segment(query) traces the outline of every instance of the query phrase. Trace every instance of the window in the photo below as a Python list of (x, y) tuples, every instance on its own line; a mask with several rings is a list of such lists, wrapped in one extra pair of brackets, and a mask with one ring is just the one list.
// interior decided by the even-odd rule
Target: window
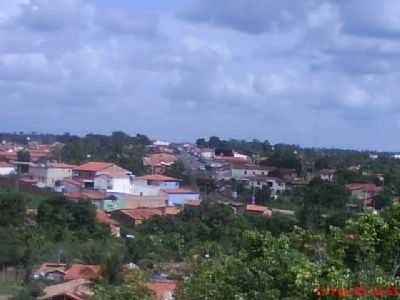
[(265, 172), (263, 171), (260, 173), (263, 175), (265, 175)]

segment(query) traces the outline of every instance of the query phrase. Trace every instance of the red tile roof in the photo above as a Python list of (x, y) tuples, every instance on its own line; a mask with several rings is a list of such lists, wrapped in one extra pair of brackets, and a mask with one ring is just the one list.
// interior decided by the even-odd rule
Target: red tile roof
[(96, 220), (100, 223), (106, 225), (117, 225), (120, 224), (116, 221), (112, 219), (104, 212), (98, 210), (96, 213)]
[(263, 214), (268, 214), (268, 215), (272, 214), (272, 212), (270, 208), (263, 206), (251, 204), (247, 204), (249, 205), (246, 205), (246, 210), (247, 212), (251, 212)]
[(202, 201), (200, 200), (190, 200), (184, 203), (186, 204), (183, 205), (188, 206), (200, 206)]
[(79, 279), (83, 279), (90, 280), (95, 279), (99, 277), (101, 272), (101, 269), (99, 265), (92, 265), (76, 264), (72, 264), (70, 268), (66, 270), (66, 275), (64, 276), (64, 280), (66, 281)]
[(375, 185), (376, 184), (368, 184), (356, 183), (354, 184), (350, 184), (346, 185), (346, 187), (349, 191), (362, 190), (368, 192), (377, 193), (383, 190), (383, 187)]
[(83, 185), (82, 184), (80, 180), (79, 182), (79, 180), (70, 178), (71, 179), (65, 179), (64, 182), (66, 182), (72, 185), (79, 186)]
[(175, 178), (167, 176), (155, 174), (153, 175), (147, 175), (135, 178), (141, 180), (157, 181), (161, 182), (165, 182), (174, 181), (172, 182), (178, 181), (182, 181), (182, 180)]
[(175, 207), (167, 207), (163, 208), (163, 214), (167, 216), (175, 216), (179, 214), (180, 213), (180, 209), (179, 209)]
[(157, 153), (159, 154), (152, 154), (148, 156), (143, 159), (144, 165), (152, 166), (156, 166), (171, 165), (177, 161), (178, 160), (176, 156), (171, 154), (161, 153)]
[(156, 216), (162, 216), (164, 212), (160, 209), (148, 208), (139, 208), (137, 209), (126, 209), (120, 210), (121, 212), (122, 213), (136, 221), (142, 221), (151, 217)]
[(172, 299), (172, 297), (175, 293), (176, 287), (177, 289), (177, 281), (167, 280), (159, 280), (161, 281), (156, 281), (150, 282), (145, 284), (146, 287), (155, 293), (156, 297), (157, 300), (167, 300)]
[(163, 189), (164, 192), (168, 194), (198, 194), (198, 193), (193, 191), (189, 189), (175, 188), (177, 189)]
[(44, 289), (44, 295), (38, 298), (40, 300), (51, 299), (55, 299), (55, 298), (64, 296), (69, 297), (66, 299), (80, 300), (84, 300), (90, 298), (93, 294), (89, 287), (90, 282), (85, 279), (76, 279), (78, 280), (73, 280), (59, 284), (49, 286)]
[(66, 169), (74, 169), (78, 166), (76, 165), (61, 163), (50, 163), (46, 165), (49, 167), (47, 168), (51, 168)]
[(89, 162), (78, 166), (74, 168), (74, 170), (79, 171), (85, 171), (96, 172), (101, 171), (108, 168), (112, 167), (114, 165), (113, 163), (101, 162)]
[(82, 193), (83, 198), (86, 198), (90, 200), (105, 200), (109, 198), (108, 194), (106, 193), (94, 191), (87, 191)]

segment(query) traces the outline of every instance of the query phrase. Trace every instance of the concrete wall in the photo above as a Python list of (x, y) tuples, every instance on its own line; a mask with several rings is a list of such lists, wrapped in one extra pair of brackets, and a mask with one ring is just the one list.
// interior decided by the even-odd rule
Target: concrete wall
[(11, 167), (8, 167), (4, 168), (0, 168), (0, 176), (5, 176), (10, 175), (15, 173), (15, 168)]
[(113, 192), (118, 193), (132, 193), (133, 187), (129, 176), (119, 177), (110, 177), (106, 175), (103, 175), (95, 177), (94, 184), (95, 189), (105, 190), (105, 191), (113, 193)]
[(56, 182), (68, 178), (72, 178), (72, 169), (60, 168), (49, 168), (38, 166), (36, 167), (30, 167), (29, 174), (31, 176), (46, 187), (55, 187)]
[(171, 205), (183, 205), (186, 201), (195, 200), (199, 200), (199, 194), (169, 194), (167, 195), (168, 199), (168, 204)]
[(267, 176), (269, 175), (269, 171), (267, 170), (247, 169), (233, 168), (232, 171), (232, 177), (236, 179), (238, 179), (251, 176)]

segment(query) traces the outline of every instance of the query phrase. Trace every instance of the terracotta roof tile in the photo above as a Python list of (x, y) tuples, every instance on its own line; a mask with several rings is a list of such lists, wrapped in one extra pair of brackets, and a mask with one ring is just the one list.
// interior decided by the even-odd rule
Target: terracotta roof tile
[(136, 221), (142, 221), (151, 217), (156, 216), (162, 216), (164, 212), (160, 209), (156, 208), (139, 208), (137, 209), (126, 209), (120, 210), (121, 212), (122, 213)]
[(74, 168), (74, 170), (79, 171), (87, 171), (96, 172), (101, 171), (108, 168), (112, 167), (114, 165), (113, 163), (101, 162), (89, 162), (78, 166)]
[(116, 221), (112, 219), (104, 212), (98, 210), (96, 213), (96, 220), (100, 223), (106, 225), (117, 225), (120, 224)]
[(182, 180), (175, 178), (167, 176), (156, 174), (152, 175), (147, 175), (139, 177), (138, 177), (135, 179), (142, 180), (159, 181), (159, 182), (178, 181), (182, 181)]
[(167, 280), (164, 280), (160, 281), (156, 281), (150, 282), (145, 284), (146, 287), (155, 293), (156, 297), (157, 300), (167, 300), (172, 299), (172, 297), (175, 293), (175, 291), (177, 287), (177, 281)]
[(184, 203), (186, 204), (183, 205), (188, 206), (200, 206), (202, 201), (200, 200), (190, 200)]
[(84, 279), (89, 280), (95, 279), (99, 277), (101, 272), (101, 269), (99, 265), (92, 265), (76, 264), (72, 264), (70, 268), (66, 270), (66, 274), (64, 278), (65, 281), (80, 279)]

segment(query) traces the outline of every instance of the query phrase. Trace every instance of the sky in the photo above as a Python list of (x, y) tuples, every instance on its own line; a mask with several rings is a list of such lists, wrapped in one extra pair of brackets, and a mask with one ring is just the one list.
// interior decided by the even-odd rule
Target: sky
[(400, 1), (396, 0), (167, 0), (0, 0), (0, 131), (33, 131), (45, 133), (108, 133), (121, 129), (130, 134), (142, 133), (154, 138), (176, 141), (192, 141), (199, 137), (219, 136), (224, 138), (257, 139), (319, 147), (335, 147), (400, 151), (400, 141), (397, 137), (400, 126)]

